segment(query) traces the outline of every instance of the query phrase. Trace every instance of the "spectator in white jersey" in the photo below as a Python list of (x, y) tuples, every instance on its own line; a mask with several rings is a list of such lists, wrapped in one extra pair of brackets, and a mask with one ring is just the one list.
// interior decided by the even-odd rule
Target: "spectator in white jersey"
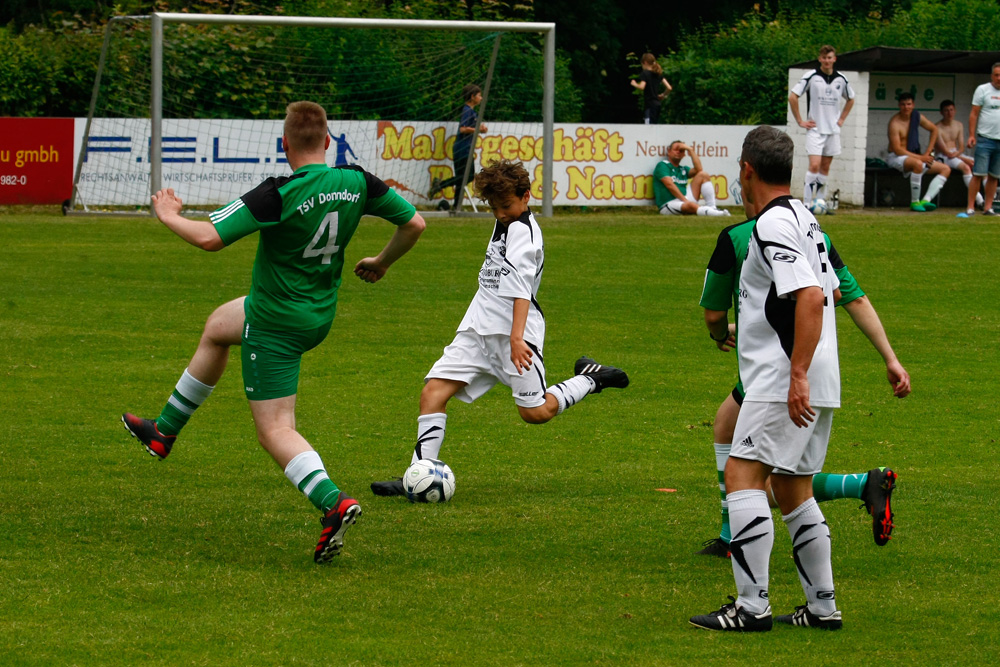
[(746, 394), (737, 422), (725, 474), (732, 538), (730, 546), (738, 597), (715, 612), (690, 618), (691, 624), (705, 629), (744, 632), (769, 631), (773, 625), (768, 586), (770, 553), (774, 542), (774, 527), (765, 489), (768, 479), (789, 533), (806, 604), (775, 620), (801, 627), (839, 629), (843, 623), (835, 601), (829, 527), (812, 493), (812, 477), (822, 469), (831, 430), (833, 409), (840, 406), (840, 385), (834, 305), (840, 296), (839, 281), (830, 266), (820, 225), (802, 203), (789, 195), (794, 143), (784, 132), (763, 125), (747, 134), (739, 161), (742, 192), (757, 214), (739, 281), (740, 296), (738, 360)]
[(975, 195), (983, 178), (986, 177), (984, 215), (994, 216), (993, 204), (1000, 175), (1000, 61), (992, 65), (990, 82), (980, 85), (974, 93), (969, 121), (969, 133), (968, 146), (975, 149), (973, 176), (969, 188), (967, 215), (972, 214)]
[[(530, 177), (521, 162), (498, 161), (484, 169), (475, 177), (476, 194), (490, 205), (496, 220), (478, 278), (478, 289), (452, 341), (427, 374), (420, 398), (416, 445), (410, 460), (438, 459), (445, 435), (447, 402), (453, 397), (470, 404), (500, 382), (510, 388), (520, 416), (526, 423), (539, 424), (547, 422), (592, 393), (599, 393), (606, 388), (626, 388), (630, 381), (625, 371), (602, 365), (585, 356), (576, 361), (573, 377), (547, 388), (543, 354), (545, 322), (537, 297), (544, 265), (544, 247), (541, 230), (528, 205), (530, 197)], [(401, 478), (371, 484), (372, 493), (381, 496), (405, 495)]]
[[(660, 161), (654, 169), (653, 180), (655, 201), (660, 214), (667, 215), (730, 216), (729, 212), (717, 207), (712, 177), (704, 171), (699, 157), (694, 149), (680, 141), (673, 141), (669, 146), (667, 152), (667, 160)], [(692, 167), (680, 164), (686, 155), (691, 157)], [(699, 203), (699, 196), (704, 201), (704, 205)]]
[[(939, 131), (938, 127), (914, 108), (914, 96), (908, 92), (902, 92), (898, 98), (899, 112), (891, 117), (888, 126), (889, 149), (886, 163), (909, 177), (911, 193), (911, 210), (919, 212), (932, 211), (938, 207), (933, 201), (946, 182), (951, 170), (947, 165), (934, 159), (932, 152), (936, 144)], [(923, 197), (920, 196), (923, 174), (928, 171), (934, 175)], [(920, 146), (919, 131), (921, 127), (930, 133), (927, 149), (923, 151)]]
[[(846, 77), (833, 67), (837, 59), (835, 48), (825, 44), (820, 49), (818, 57), (820, 68), (807, 72), (792, 89), (789, 95), (790, 108), (797, 124), (807, 130), (806, 145), (809, 161), (804, 184), (803, 203), (810, 208), (815, 198), (826, 199), (826, 187), (833, 158), (841, 153), (840, 131), (854, 104), (855, 94)], [(807, 100), (807, 116), (805, 121), (801, 118), (799, 100), (804, 93)], [(841, 97), (847, 100), (842, 110), (838, 107)]]
[[(942, 101), (939, 107), (942, 118), (936, 125), (939, 131), (935, 149), (935, 156), (936, 160), (945, 164), (951, 169), (960, 173), (967, 188), (971, 186), (972, 177), (972, 169), (974, 162), (972, 158), (964, 154), (965, 146), (964, 127), (962, 123), (954, 119), (956, 110), (954, 102), (949, 99)], [(982, 207), (984, 199), (976, 187), (974, 201), (976, 206)], [(968, 217), (967, 213), (958, 213), (958, 217)]]

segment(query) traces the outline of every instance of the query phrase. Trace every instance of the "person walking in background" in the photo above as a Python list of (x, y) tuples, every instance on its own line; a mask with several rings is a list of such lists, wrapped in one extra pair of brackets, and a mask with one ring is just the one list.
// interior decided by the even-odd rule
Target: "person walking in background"
[[(640, 60), (642, 69), (638, 81), (634, 80), (629, 81), (634, 88), (643, 91), (644, 107), (643, 117), (645, 124), (658, 124), (660, 109), (663, 100), (672, 91), (672, 87), (663, 74), (663, 70), (652, 53), (645, 53)], [(665, 90), (660, 92), (661, 83)]]

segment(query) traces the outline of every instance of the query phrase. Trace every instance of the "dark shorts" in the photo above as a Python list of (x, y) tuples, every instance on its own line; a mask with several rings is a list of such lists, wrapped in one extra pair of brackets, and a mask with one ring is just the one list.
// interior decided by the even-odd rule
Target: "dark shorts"
[(324, 340), (332, 326), (332, 322), (318, 328), (304, 331), (280, 331), (259, 329), (244, 321), (241, 349), (242, 369), (245, 392), (248, 399), (256, 401), (287, 397), (296, 394), (302, 355), (318, 345)]

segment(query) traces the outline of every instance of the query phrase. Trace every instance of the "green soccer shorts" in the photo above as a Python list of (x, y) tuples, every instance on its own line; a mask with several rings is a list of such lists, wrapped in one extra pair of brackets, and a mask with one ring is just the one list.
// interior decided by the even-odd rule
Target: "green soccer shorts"
[(256, 401), (287, 397), (296, 394), (302, 355), (317, 346), (324, 340), (332, 326), (332, 322), (318, 328), (301, 331), (283, 331), (259, 329), (244, 321), (241, 350), (242, 369), (245, 392), (249, 400)]

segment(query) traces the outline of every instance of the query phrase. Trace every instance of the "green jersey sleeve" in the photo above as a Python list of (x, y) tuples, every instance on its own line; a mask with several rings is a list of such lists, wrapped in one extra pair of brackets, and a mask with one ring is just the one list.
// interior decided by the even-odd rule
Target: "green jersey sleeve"
[(378, 216), (398, 226), (405, 224), (411, 220), (416, 214), (416, 208), (391, 189), (380, 179), (367, 171), (363, 171), (367, 192), (367, 201), (364, 210), (365, 214)]
[(709, 262), (706, 272), (700, 306), (709, 310), (726, 311), (733, 306), (733, 294), (739, 272), (739, 262), (730, 232), (731, 228), (725, 228), (718, 236), (717, 243)]
[(840, 307), (865, 295), (864, 291), (862, 290), (835, 248), (827, 235), (824, 232), (824, 237), (826, 241), (828, 249), (828, 257), (835, 272), (840, 282), (841, 298), (835, 305)]
[[(210, 219), (226, 246), (262, 228), (278, 224), (281, 218), (282, 200), (278, 189), (280, 185), (278, 179), (269, 178), (253, 189), (234, 201), (210, 214)], [(282, 181), (292, 180), (283, 177)]]

